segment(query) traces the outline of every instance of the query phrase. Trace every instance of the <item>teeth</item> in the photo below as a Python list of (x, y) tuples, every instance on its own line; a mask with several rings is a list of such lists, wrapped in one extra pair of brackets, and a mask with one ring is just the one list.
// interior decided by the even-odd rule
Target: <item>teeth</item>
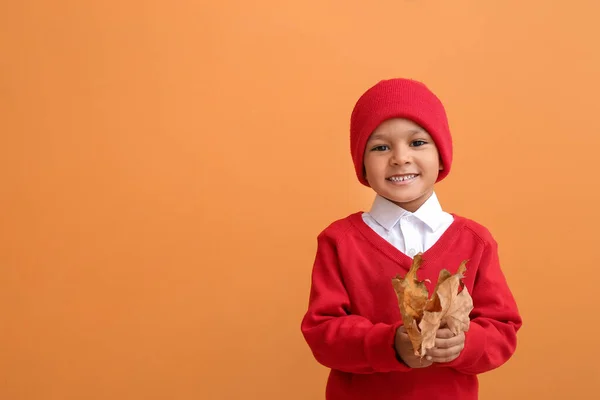
[(392, 181), (397, 182), (401, 182), (406, 180), (415, 178), (417, 176), (413, 174), (409, 175), (401, 176), (396, 176), (389, 178)]

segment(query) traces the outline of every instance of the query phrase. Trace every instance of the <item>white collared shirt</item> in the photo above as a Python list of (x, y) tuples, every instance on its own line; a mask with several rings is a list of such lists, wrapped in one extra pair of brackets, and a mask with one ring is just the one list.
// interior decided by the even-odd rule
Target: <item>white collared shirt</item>
[(443, 211), (435, 193), (434, 192), (418, 210), (412, 213), (403, 209), (392, 202), (378, 195), (375, 198), (370, 211), (362, 214), (363, 221), (382, 237), (399, 250), (410, 257), (414, 257), (417, 253), (426, 251), (433, 246), (453, 221), (453, 215)]

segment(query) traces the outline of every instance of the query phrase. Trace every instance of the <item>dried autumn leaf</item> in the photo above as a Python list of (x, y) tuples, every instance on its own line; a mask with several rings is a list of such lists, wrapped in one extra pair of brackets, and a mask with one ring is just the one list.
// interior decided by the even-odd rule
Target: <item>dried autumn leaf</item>
[[(447, 326), (456, 335), (469, 329), (469, 315), (473, 307), (472, 299), (465, 286), (459, 294), (459, 288), (466, 269), (466, 261), (463, 261), (454, 275), (445, 269), (441, 271), (431, 299), (427, 299), (428, 293), (424, 283), (417, 280), (416, 273), (421, 264), (421, 254), (414, 258), (412, 267), (404, 279), (398, 276), (392, 280), (394, 288), (397, 294), (403, 321), (416, 355), (424, 356), (428, 349), (434, 348), (436, 335), (440, 326)], [(426, 301), (422, 302), (425, 296)]]
[(419, 351), (419, 355), (423, 357), (428, 349), (435, 347), (435, 340), (437, 332), (441, 324), (444, 309), (440, 295), (440, 288), (443, 284), (442, 291), (442, 295), (444, 295), (444, 290), (448, 283), (446, 283), (452, 276), (450, 272), (445, 269), (440, 271), (437, 283), (431, 298), (427, 303), (425, 307), (422, 320), (419, 324), (422, 340)]
[(456, 335), (469, 330), (470, 322), (469, 315), (473, 308), (473, 300), (465, 286), (462, 291), (459, 293), (451, 304), (446, 314), (442, 320), (442, 323), (445, 323), (455, 336)]
[(404, 278), (399, 275), (392, 279), (392, 283), (396, 293), (404, 326), (410, 339), (416, 356), (418, 355), (421, 341), (421, 333), (417, 327), (423, 316), (423, 312), (429, 296), (427, 289), (424, 283), (418, 280), (416, 273), (421, 264), (421, 254), (417, 254), (414, 258), (410, 269)]
[(448, 271), (442, 270), (432, 298), (428, 303), (419, 327), (423, 339), (420, 352), (421, 358), (425, 355), (427, 350), (435, 347), (435, 337), (440, 326), (448, 326), (455, 336), (464, 331), (468, 331), (470, 322), (469, 315), (473, 307), (472, 299), (465, 286), (459, 294), (459, 288), (466, 269), (466, 261), (463, 261), (454, 275), (450, 275)]

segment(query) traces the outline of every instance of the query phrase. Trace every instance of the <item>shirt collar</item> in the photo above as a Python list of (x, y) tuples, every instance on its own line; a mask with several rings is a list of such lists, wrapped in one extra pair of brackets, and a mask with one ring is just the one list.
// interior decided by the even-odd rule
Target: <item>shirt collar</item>
[(403, 209), (387, 199), (379, 195), (376, 196), (369, 213), (375, 221), (387, 230), (392, 229), (402, 217), (412, 215), (422, 222), (434, 232), (443, 224), (443, 219), (445, 214), (440, 204), (435, 191), (418, 210), (413, 213)]

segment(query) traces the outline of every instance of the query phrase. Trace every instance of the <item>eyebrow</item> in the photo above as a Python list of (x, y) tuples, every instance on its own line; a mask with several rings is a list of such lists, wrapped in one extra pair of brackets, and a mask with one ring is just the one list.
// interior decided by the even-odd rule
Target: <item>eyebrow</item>
[[(368, 141), (375, 140), (385, 140), (387, 135), (379, 133), (371, 136), (368, 140)], [(410, 135), (410, 136), (414, 136), (414, 135), (426, 133), (426, 131), (422, 129), (411, 129), (407, 131)]]
[(375, 134), (370, 137), (369, 137), (368, 141), (382, 140), (386, 138), (383, 137), (385, 136), (381, 134)]

